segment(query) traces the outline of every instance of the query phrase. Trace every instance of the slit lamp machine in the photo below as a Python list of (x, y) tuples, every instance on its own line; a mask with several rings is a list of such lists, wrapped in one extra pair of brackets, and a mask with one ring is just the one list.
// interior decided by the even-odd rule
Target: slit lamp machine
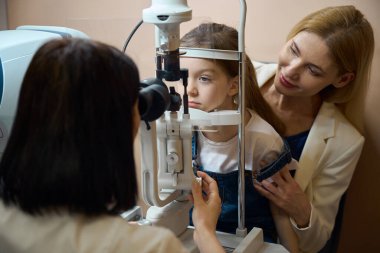
[[(191, 204), (186, 197), (191, 189), (191, 183), (194, 178), (192, 163), (192, 133), (203, 127), (219, 125), (238, 125), (238, 142), (239, 192), (238, 201), (239, 219), (235, 234), (217, 233), (220, 240), (225, 249), (234, 252), (287, 252), (281, 245), (264, 243), (262, 229), (254, 228), (248, 234), (244, 224), (245, 211), (244, 166), (245, 162), (244, 151), (244, 133), (245, 111), (242, 106), (245, 102), (245, 53), (244, 36), (246, 13), (246, 4), (245, 0), (240, 0), (240, 19), (238, 31), (238, 51), (192, 48), (180, 48), (180, 23), (190, 21), (192, 17), (192, 11), (188, 6), (186, 0), (152, 0), (152, 5), (148, 8), (143, 10), (143, 22), (155, 25), (156, 77), (142, 81), (143, 90), (153, 86), (157, 87), (157, 91), (141, 99), (140, 110), (142, 121), (140, 129), (141, 157), (141, 169), (142, 195), (145, 202), (149, 207), (144, 219), (140, 220), (141, 224), (150, 224), (167, 227), (173, 231), (192, 252), (198, 252), (192, 241), (192, 228), (188, 227)], [(239, 61), (239, 106), (238, 110), (211, 112), (205, 112), (196, 109), (188, 108), (187, 85), (188, 70), (180, 67), (180, 57), (204, 58)], [(178, 97), (174, 87), (164, 83), (176, 82), (181, 80), (184, 87), (184, 93), (182, 98)], [(160, 110), (151, 115), (153, 108)]]

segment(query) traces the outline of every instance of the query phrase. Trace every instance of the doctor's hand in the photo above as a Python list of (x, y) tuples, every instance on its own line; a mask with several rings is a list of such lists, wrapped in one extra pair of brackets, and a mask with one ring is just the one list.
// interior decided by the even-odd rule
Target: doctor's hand
[(311, 214), (311, 205), (306, 195), (302, 190), (298, 184), (291, 175), (287, 164), (286, 166), (270, 178), (274, 181), (267, 180), (263, 180), (261, 183), (257, 182), (254, 183), (254, 186), (257, 191), (271, 201), (274, 205), (278, 207), (294, 220), (299, 228), (308, 227)]
[(202, 178), (202, 185), (195, 181), (192, 184), (192, 194), (190, 198), (194, 205), (194, 208), (192, 214), (192, 219), (195, 227), (194, 236), (194, 240), (201, 252), (224, 252), (224, 251), (216, 236), (216, 224), (221, 211), (221, 200), (219, 196), (217, 182), (205, 173), (197, 170), (197, 175)]

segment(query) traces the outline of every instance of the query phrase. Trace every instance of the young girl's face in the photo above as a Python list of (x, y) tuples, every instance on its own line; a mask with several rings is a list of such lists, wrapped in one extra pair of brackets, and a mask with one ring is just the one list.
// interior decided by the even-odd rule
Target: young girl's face
[(331, 84), (338, 88), (342, 87), (348, 83), (347, 80), (351, 80), (350, 77), (343, 75), (338, 75), (338, 69), (331, 56), (330, 51), (323, 39), (314, 33), (306, 32), (301, 32), (287, 42), (280, 52), (278, 67), (274, 82), (275, 87), (279, 93), (289, 96), (298, 96), (300, 97), (313, 96), (317, 94), (323, 89)]
[[(183, 58), (181, 61), (181, 68), (185, 68), (189, 71), (187, 92), (188, 92), (189, 107), (209, 112), (215, 110), (230, 110), (235, 109), (236, 105), (233, 102), (233, 96), (238, 93), (238, 79), (229, 77), (221, 67), (214, 62), (216, 61), (197, 58)], [(179, 87), (179, 92), (183, 95), (183, 87)]]

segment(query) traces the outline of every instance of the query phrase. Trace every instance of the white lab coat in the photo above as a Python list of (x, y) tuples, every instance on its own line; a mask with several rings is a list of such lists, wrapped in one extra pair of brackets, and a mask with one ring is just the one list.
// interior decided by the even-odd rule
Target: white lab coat
[(187, 252), (179, 241), (172, 232), (164, 228), (147, 226), (131, 225), (119, 216), (111, 216), (107, 215), (91, 218), (81, 215), (71, 215), (67, 214), (57, 215), (31, 216), (14, 207), (6, 207), (0, 198), (0, 252), (3, 253), (75, 253), (124, 253), (128, 252), (151, 253), (172, 253)]

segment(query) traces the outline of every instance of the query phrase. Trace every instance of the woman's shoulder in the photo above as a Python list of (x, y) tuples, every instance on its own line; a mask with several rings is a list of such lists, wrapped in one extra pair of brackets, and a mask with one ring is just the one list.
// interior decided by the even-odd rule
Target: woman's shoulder
[[(146, 252), (152, 252), (171, 253), (186, 253), (187, 251), (182, 244), (179, 239), (175, 236), (173, 232), (168, 229), (163, 227), (147, 226), (141, 226), (137, 225), (138, 227), (139, 233), (135, 236), (139, 238), (141, 243), (142, 244), (137, 246), (145, 250), (146, 248)], [(145, 252), (145, 251), (136, 250), (130, 252)], [(147, 238), (149, 238), (149, 243), (147, 243)], [(128, 245), (128, 251), (130, 248)]]
[[(113, 237), (108, 240), (110, 243), (109, 248), (119, 247), (132, 252), (167, 252), (171, 253), (178, 252), (186, 252), (180, 242), (170, 230), (162, 227), (148, 226), (142, 226), (135, 224), (131, 224), (119, 216), (111, 216), (109, 217), (104, 217), (95, 222), (97, 224), (88, 224), (88, 228), (95, 234), (91, 241), (96, 241), (97, 234), (96, 231), (104, 238), (111, 236)], [(116, 249), (110, 252), (123, 252)], [(86, 234), (91, 233), (88, 230)]]
[(336, 140), (340, 141), (343, 145), (345, 142), (348, 146), (359, 141), (364, 141), (364, 137), (346, 117), (337, 106), (332, 103), (324, 102), (322, 105), (320, 110), (313, 125), (313, 127), (320, 134), (324, 133), (328, 135), (334, 136)]
[[(171, 253), (182, 253), (187, 252), (175, 235), (167, 228), (151, 226), (142, 226), (131, 224), (118, 215), (113, 216), (107, 215), (103, 215), (95, 217), (90, 217), (80, 214), (59, 213), (45, 214), (41, 216), (33, 216), (25, 213), (15, 206), (5, 206), (1, 198), (0, 200), (0, 214), (2, 218), (0, 221), (0, 237), (6, 234), (8, 239), (9, 247), (3, 252), (9, 252), (18, 251), (25, 246), (26, 243), (35, 250), (29, 252), (67, 252), (67, 248), (74, 252), (102, 252), (106, 251), (111, 253), (126, 252), (148, 252)], [(1, 244), (0, 251), (3, 249)]]

